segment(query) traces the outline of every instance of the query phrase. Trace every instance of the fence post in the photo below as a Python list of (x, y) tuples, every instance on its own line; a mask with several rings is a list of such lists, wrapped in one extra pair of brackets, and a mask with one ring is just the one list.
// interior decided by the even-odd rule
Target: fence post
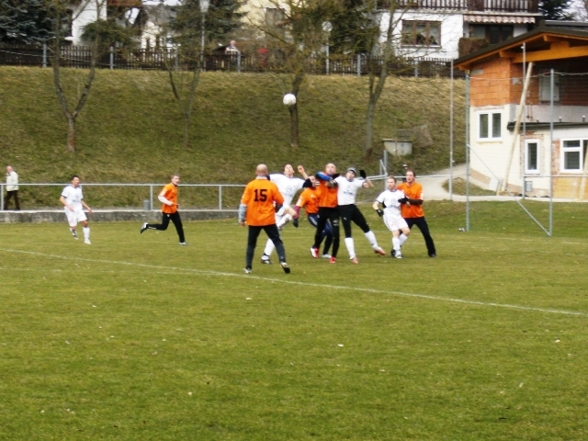
[(0, 210), (4, 211), (4, 184), (1, 184), (0, 182)]
[(237, 52), (237, 72), (240, 73), (241, 71), (241, 51)]
[(419, 74), (418, 69), (418, 61), (412, 61), (415, 63), (414, 66), (414, 77), (417, 78), (418, 78)]
[(47, 46), (45, 41), (43, 44), (42, 67), (45, 68), (47, 67)]
[(111, 45), (110, 50), (110, 70), (113, 70), (114, 68), (114, 55), (113, 48)]
[(360, 77), (361, 75), (361, 54), (357, 54), (356, 60), (357, 66), (357, 76)]
[(218, 203), (219, 201), (218, 209), (221, 210), (222, 210), (222, 185), (219, 185), (219, 198)]
[(150, 189), (150, 208), (152, 211), (153, 207), (153, 184), (151, 184), (149, 185)]

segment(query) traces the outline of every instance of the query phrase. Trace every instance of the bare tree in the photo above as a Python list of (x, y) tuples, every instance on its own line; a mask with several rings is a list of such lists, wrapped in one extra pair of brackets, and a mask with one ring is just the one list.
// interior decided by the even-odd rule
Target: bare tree
[[(320, 50), (323, 40), (322, 23), (328, 18), (328, 11), (323, 3), (318, 0), (288, 0), (282, 3), (275, 0), (270, 0), (273, 12), (271, 19), (267, 19), (262, 23), (252, 23), (253, 26), (265, 34), (268, 53), (268, 62), (271, 66), (273, 71), (287, 74), (289, 78), (289, 88), (286, 92), (291, 93), (297, 97), (306, 77), (306, 71), (313, 56)], [(298, 98), (296, 104), (289, 106), (288, 110), (290, 114), (290, 148), (297, 148), (300, 144), (299, 118), (298, 111)]]
[[(91, 57), (90, 66), (80, 94), (75, 97), (68, 97), (64, 89), (61, 64), (61, 56), (65, 33), (64, 26), (70, 25), (70, 20), (74, 21), (84, 12), (92, 8), (98, 13), (101, 9), (106, 7), (106, 0), (81, 0), (77, 2), (70, 2), (66, 0), (47, 0), (46, 4), (49, 11), (54, 14), (55, 20), (54, 38), (51, 45), (52, 49), (51, 61), (54, 79), (55, 90), (62, 110), (67, 122), (67, 151), (76, 152), (76, 121), (88, 99), (94, 79), (100, 41), (96, 39), (91, 46)], [(74, 10), (78, 12), (71, 14)]]

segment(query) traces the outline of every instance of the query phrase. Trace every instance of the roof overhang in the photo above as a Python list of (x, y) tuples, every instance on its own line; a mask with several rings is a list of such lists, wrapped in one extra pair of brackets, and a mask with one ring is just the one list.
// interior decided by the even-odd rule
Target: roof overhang
[(588, 28), (574, 28), (552, 27), (544, 26), (503, 43), (488, 47), (475, 53), (458, 59), (454, 62), (454, 66), (462, 70), (472, 70), (473, 66), (494, 58), (510, 58), (512, 63), (535, 62), (576, 58), (583, 57), (588, 57)]
[(467, 23), (486, 23), (509, 24), (532, 24), (536, 23), (537, 18), (532, 16), (492, 15), (486, 15), (476, 14), (470, 15), (465, 13), (463, 19)]

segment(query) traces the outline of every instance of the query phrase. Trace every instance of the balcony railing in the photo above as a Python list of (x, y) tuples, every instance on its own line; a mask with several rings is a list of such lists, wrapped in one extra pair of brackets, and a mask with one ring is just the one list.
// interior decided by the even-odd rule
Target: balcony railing
[(406, 9), (413, 10), (440, 10), (444, 11), (481, 12), (512, 13), (524, 13), (535, 14), (539, 13), (539, 0), (398, 0), (394, 1), (386, 0), (380, 0), (377, 7), (382, 10), (390, 9), (391, 4), (396, 10), (402, 10)]

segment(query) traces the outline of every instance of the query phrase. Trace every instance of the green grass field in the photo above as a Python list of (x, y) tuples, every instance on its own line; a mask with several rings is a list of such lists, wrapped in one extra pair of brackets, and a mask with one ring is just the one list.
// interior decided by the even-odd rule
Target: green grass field
[[(308, 250), (314, 232), (305, 220), (297, 230), (289, 225), (282, 232), (292, 273), (286, 276), (277, 265), (258, 264), (264, 239), (259, 242), (252, 275), (243, 274), (246, 229), (231, 221), (185, 223), (188, 247), (179, 247), (173, 225), (168, 231), (139, 233), (139, 223), (92, 223), (92, 246), (73, 240), (65, 224), (0, 224), (0, 325), (0, 440), (588, 440), (586, 423), (588, 342), (586, 204), (558, 204), (555, 237), (548, 238), (512, 203), (473, 203), (472, 232), (459, 233), (465, 216), (463, 203), (427, 202), (426, 211), (440, 257), (429, 259), (418, 229), (404, 246), (404, 260), (375, 256), (358, 228), (353, 229), (360, 265), (350, 265), (343, 245), (336, 265), (311, 258)], [(390, 249), (390, 237), (378, 217), (364, 207), (382, 247)]]

